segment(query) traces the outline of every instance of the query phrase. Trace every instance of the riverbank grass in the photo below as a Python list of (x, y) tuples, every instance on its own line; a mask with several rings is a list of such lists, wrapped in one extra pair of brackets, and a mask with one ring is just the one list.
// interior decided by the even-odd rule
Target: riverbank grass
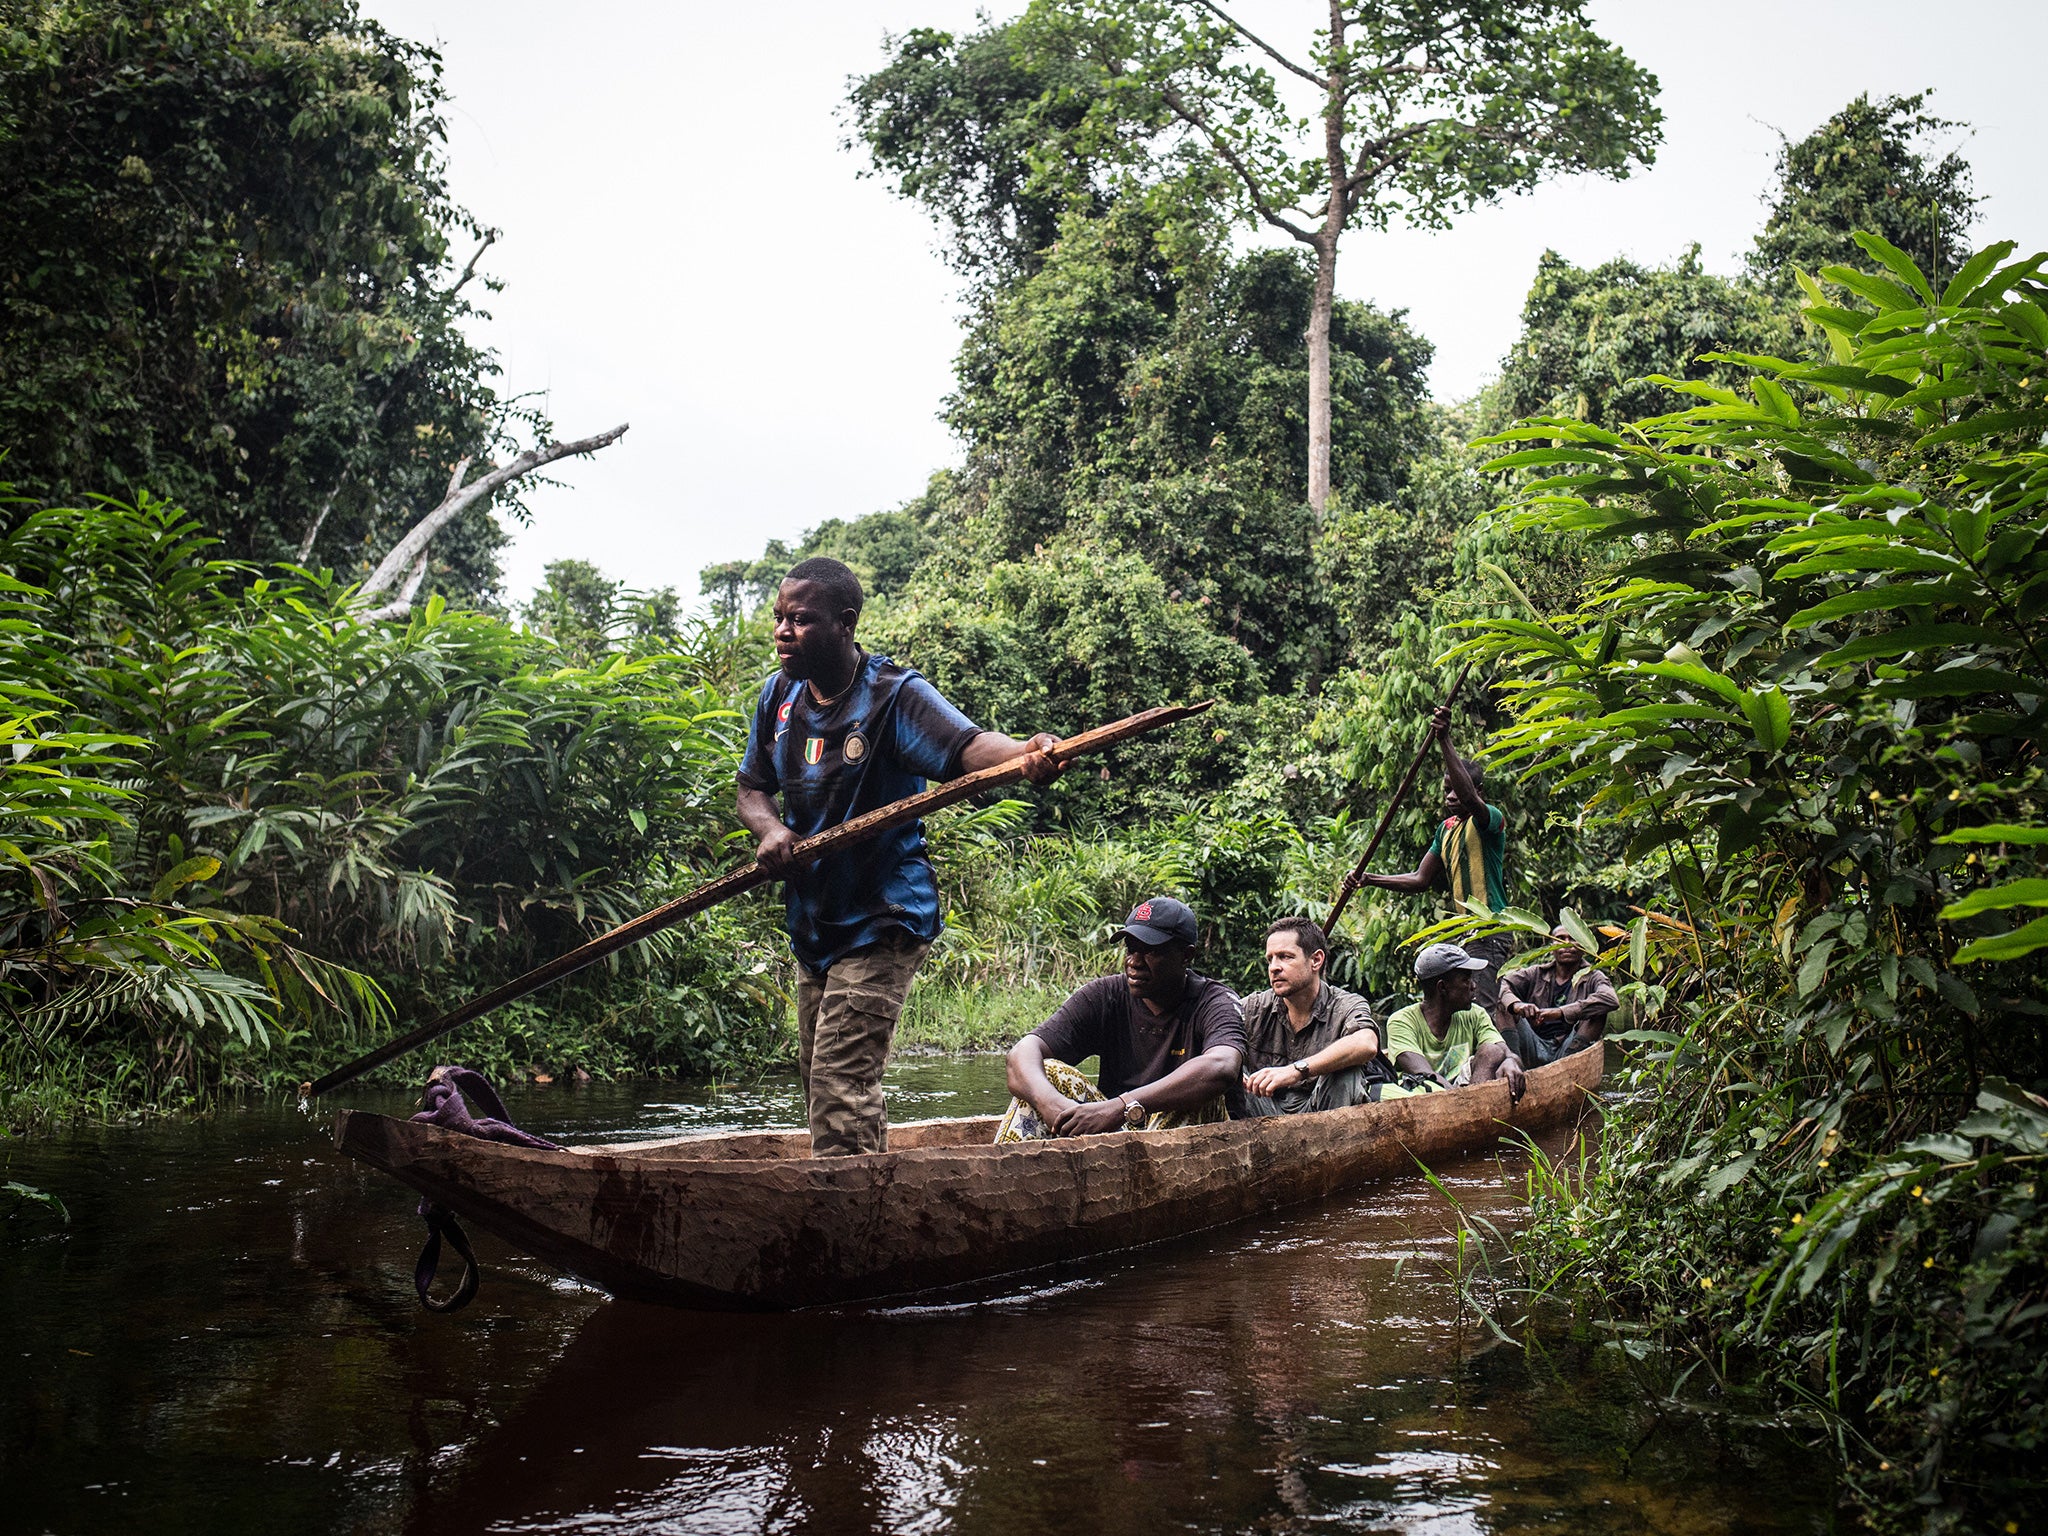
[(898, 1053), (957, 1053), (1003, 1051), (1046, 1019), (1067, 995), (1058, 989), (1004, 984), (975, 984), (919, 983), (911, 990), (898, 1025), (894, 1046)]

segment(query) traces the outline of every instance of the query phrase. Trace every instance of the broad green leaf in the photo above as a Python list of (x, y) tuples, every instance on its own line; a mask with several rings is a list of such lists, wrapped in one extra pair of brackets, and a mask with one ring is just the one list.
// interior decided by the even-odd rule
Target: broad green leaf
[(1879, 315), (1858, 317), (1867, 323), (1885, 318), (1888, 314), (1917, 309), (1920, 303), (1912, 293), (1886, 278), (1841, 265), (1832, 265), (1821, 268), (1819, 276), (1824, 280), (1846, 289), (1876, 305)]
[(1973, 442), (2002, 435), (2020, 438), (2038, 437), (2042, 422), (2048, 421), (2048, 412), (2036, 411), (2014, 412), (2008, 411), (1992, 412), (1986, 411), (1929, 432), (1918, 441), (1921, 447), (1950, 443)]
[(2029, 337), (2036, 347), (2048, 348), (2048, 315), (2037, 302), (2022, 299), (1999, 309), (2000, 320), (2020, 334)]
[(1956, 561), (1925, 551), (1896, 545), (1834, 550), (1780, 567), (1773, 573), (1778, 579), (1788, 580), (1815, 574), (1857, 571), (1909, 570), (1950, 575), (1967, 574), (1967, 568)]
[(2008, 933), (1977, 939), (1956, 952), (1952, 963), (1959, 964), (1978, 961), (2000, 961), (2020, 958), (2048, 946), (2048, 917), (2043, 917)]
[(1668, 678), (1677, 681), (1690, 683), (1713, 692), (1732, 704), (1741, 704), (1745, 693), (1734, 681), (1701, 665), (1684, 662), (1652, 662), (1630, 668), (1633, 674)]
[(2026, 878), (1976, 890), (1944, 908), (1939, 915), (1942, 920), (1949, 921), (1970, 917), (1985, 911), (2003, 909), (2019, 906), (2048, 906), (2048, 879)]
[(211, 878), (221, 867), (220, 859), (209, 856), (195, 856), (182, 861), (155, 882), (151, 892), (151, 900), (160, 903), (166, 901), (182, 886)]
[(1830, 667), (1854, 664), (1913, 651), (1966, 647), (2010, 646), (2015, 638), (2011, 632), (1993, 629), (1984, 626), (1954, 623), (1923, 623), (1904, 626), (1881, 635), (1864, 637), (1819, 657), (1814, 665)]
[(1838, 941), (1834, 938), (1828, 938), (1815, 945), (1807, 954), (1800, 967), (1796, 979), (1797, 992), (1802, 997), (1810, 995), (1820, 986), (1826, 975), (1828, 961)]
[(1598, 936), (1594, 934), (1578, 913), (1570, 907), (1560, 909), (1559, 924), (1570, 932), (1573, 938), (1589, 957), (1599, 954), (1603, 946)]
[(1799, 612), (1787, 620), (1786, 628), (1795, 630), (1854, 614), (1958, 602), (1957, 592), (1947, 583), (1894, 583), (1870, 588), (1861, 588), (1832, 597)]
[(1613, 456), (1594, 447), (1581, 447), (1526, 450), (1502, 456), (1489, 461), (1482, 468), (1489, 473), (1503, 470), (1557, 464), (1582, 463), (1612, 463)]
[(1981, 250), (1969, 259), (1945, 288), (1941, 302), (1946, 306), (1953, 306), (1963, 302), (1975, 286), (2016, 248), (2016, 242), (2008, 240), (1996, 243)]
[(1962, 828), (1937, 838), (1937, 842), (1947, 844), (1976, 843), (2008, 843), (2020, 845), (2048, 845), (2048, 826), (2017, 825), (2001, 823)]
[(1838, 365), (1818, 365), (1792, 371), (1787, 377), (1868, 392), (1879, 393), (1894, 398), (1905, 394), (1913, 387), (1905, 381), (1887, 374), (1875, 373), (1865, 369)]
[(1742, 703), (1757, 742), (1766, 752), (1775, 753), (1783, 750), (1790, 738), (1791, 714), (1789, 701), (1782, 691), (1774, 687), (1743, 695)]
[(1951, 1162), (1967, 1160), (1973, 1156), (1975, 1149), (1969, 1141), (1952, 1134), (1938, 1133), (1919, 1137), (1902, 1145), (1899, 1149), (1902, 1154), (1928, 1156)]
[(1857, 338), (1874, 317), (1870, 314), (1825, 303), (1809, 304), (1802, 309), (1803, 315), (1830, 333), (1831, 338), (1838, 334), (1844, 338), (1844, 345), (1836, 349), (1837, 361), (1845, 361), (1854, 349), (1848, 343)]
[(1927, 280), (1915, 263), (1902, 251), (1875, 233), (1859, 230), (1852, 235), (1857, 244), (1883, 264), (1902, 282), (1922, 297), (1927, 305), (1934, 306), (1937, 300)]
[(1949, 668), (1910, 678), (1882, 680), (1872, 690), (1879, 697), (1916, 699), (1944, 697), (1967, 697), (1983, 695), (2040, 694), (2048, 691), (2048, 685), (2003, 671), (1977, 668)]
[(628, 817), (638, 832), (644, 835), (648, 827), (648, 819), (645, 812), (636, 807), (628, 808)]
[(1750, 382), (1751, 391), (1760, 405), (1775, 418), (1788, 425), (1796, 425), (1800, 419), (1798, 409), (1788, 394), (1777, 383), (1762, 377), (1753, 377)]
[(1701, 1192), (1703, 1198), (1711, 1199), (1717, 1197), (1728, 1189), (1740, 1183), (1757, 1162), (1759, 1154), (1751, 1153), (1742, 1156), (1718, 1169), (1703, 1182)]

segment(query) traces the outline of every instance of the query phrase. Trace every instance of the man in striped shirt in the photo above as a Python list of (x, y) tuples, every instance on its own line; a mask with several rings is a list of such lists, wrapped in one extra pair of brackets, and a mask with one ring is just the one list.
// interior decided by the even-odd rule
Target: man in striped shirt
[[(1505, 816), (1500, 808), (1485, 801), (1483, 769), (1456, 753), (1451, 739), (1451, 708), (1440, 705), (1432, 718), (1444, 761), (1444, 819), (1416, 871), (1403, 874), (1365, 874), (1363, 884), (1412, 894), (1428, 891), (1443, 881), (1460, 915), (1478, 910), (1498, 915), (1507, 905), (1504, 876)], [(1500, 1026), (1499, 967), (1515, 950), (1506, 934), (1466, 940), (1462, 948), (1472, 957), (1486, 961), (1485, 971), (1474, 974), (1475, 1000)]]

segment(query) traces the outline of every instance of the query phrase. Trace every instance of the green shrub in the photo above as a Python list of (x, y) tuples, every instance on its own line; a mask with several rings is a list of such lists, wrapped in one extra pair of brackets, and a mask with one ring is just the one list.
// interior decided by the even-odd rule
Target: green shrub
[(1883, 1527), (1994, 1530), (2040, 1502), (2048, 1241), (2035, 1192), (2048, 1129), (2048, 992), (2036, 952), (2047, 945), (2048, 835), (2039, 752), (2048, 701), (2048, 291), (2007, 243), (1977, 254), (1939, 294), (1894, 247), (1862, 236), (1878, 271), (1830, 267), (1806, 282), (1806, 316), (1833, 354), (1824, 365), (1745, 356), (1747, 391), (1664, 380), (1704, 403), (1617, 434), (1559, 417), (1518, 426), (1500, 468), (1544, 473), (1519, 501), (1523, 529), (1603, 542), (1617, 562), (1574, 613), (1482, 622), (1470, 648), (1510, 675), (1515, 719), (1496, 737), (1496, 755), (1588, 796), (1589, 810), (1664, 870), (1664, 894), (1610, 959), (1669, 994), (1607, 1125), (1599, 1171), (1580, 1193), (1546, 1199), (1524, 1252), (1531, 1271), (1636, 1321), (1722, 1382), (1744, 1379), (1818, 1417), (1844, 1455), (1871, 1520)]
[[(412, 1021), (555, 954), (732, 863), (731, 777), (744, 725), (735, 698), (754, 681), (742, 641), (705, 633), (565, 664), (549, 640), (433, 600), (404, 624), (364, 622), (327, 577), (218, 560), (190, 518), (156, 503), (106, 503), (22, 515), (0, 541), (0, 710), (13, 758), (0, 767), (0, 1000), (19, 1022), (0, 1039), (0, 1083), (24, 1105), (108, 1082), (128, 1101), (187, 1102), (226, 1086), (294, 1082), (366, 1043), (398, 1013)], [(756, 900), (659, 938), (510, 1015), (472, 1027), (446, 1048), (497, 1063), (537, 1059), (606, 1071), (721, 1067), (777, 1049), (787, 966), (766, 904)]]

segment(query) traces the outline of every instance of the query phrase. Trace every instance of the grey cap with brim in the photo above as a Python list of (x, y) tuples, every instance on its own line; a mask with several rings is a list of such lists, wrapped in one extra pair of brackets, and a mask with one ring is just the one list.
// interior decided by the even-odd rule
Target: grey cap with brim
[(1426, 947), (1417, 955), (1414, 970), (1417, 979), (1426, 981), (1449, 974), (1454, 971), (1484, 971), (1489, 964), (1486, 960), (1472, 956), (1459, 944), (1440, 942)]

